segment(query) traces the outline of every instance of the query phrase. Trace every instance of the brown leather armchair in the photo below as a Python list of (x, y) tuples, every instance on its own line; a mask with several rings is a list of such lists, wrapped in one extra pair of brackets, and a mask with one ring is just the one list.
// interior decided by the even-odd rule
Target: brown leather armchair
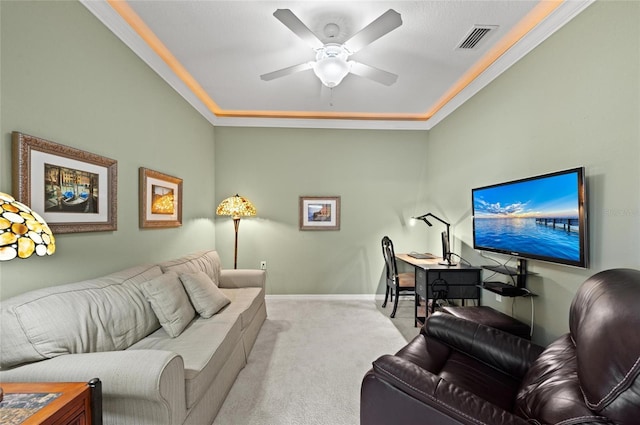
[(570, 307), (569, 332), (544, 348), (516, 336), (444, 313), (436, 313), (427, 320), (419, 335), (395, 355), (385, 355), (376, 360), (361, 384), (361, 425), (390, 424), (396, 425), (503, 424), (640, 424), (640, 275), (640, 270), (614, 269), (599, 273), (588, 279), (579, 289)]

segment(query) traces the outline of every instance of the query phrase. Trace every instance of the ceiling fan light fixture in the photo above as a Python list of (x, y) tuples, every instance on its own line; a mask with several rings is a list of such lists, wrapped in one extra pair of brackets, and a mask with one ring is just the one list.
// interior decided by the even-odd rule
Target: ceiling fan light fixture
[[(401, 15), (393, 9), (389, 9), (342, 44), (336, 43), (324, 43), (289, 9), (278, 9), (272, 14), (303, 41), (307, 43), (316, 53), (316, 60), (292, 66), (268, 73), (260, 76), (261, 80), (268, 81), (298, 72), (313, 69), (315, 74), (326, 87), (332, 88), (340, 84), (347, 74), (352, 73), (369, 79), (387, 86), (395, 83), (399, 76), (362, 63), (347, 60), (351, 55), (402, 25)], [(328, 40), (341, 38), (340, 27), (334, 23), (330, 23), (324, 26), (324, 34)]]
[(342, 59), (334, 57), (329, 57), (316, 62), (313, 68), (314, 72), (324, 85), (330, 88), (337, 86), (350, 71), (350, 63)]
[(350, 53), (344, 46), (336, 44), (328, 44), (317, 50), (316, 61), (313, 65), (314, 72), (324, 85), (330, 88), (337, 86), (351, 70), (351, 62), (346, 61)]

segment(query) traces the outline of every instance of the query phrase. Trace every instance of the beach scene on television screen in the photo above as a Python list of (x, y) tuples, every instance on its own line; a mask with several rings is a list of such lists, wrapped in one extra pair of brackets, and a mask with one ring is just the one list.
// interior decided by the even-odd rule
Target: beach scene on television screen
[(495, 249), (574, 261), (580, 261), (579, 197), (576, 173), (554, 176), (543, 179), (527, 181), (475, 190), (474, 196), (474, 206), (475, 245), (479, 247), (490, 247)]

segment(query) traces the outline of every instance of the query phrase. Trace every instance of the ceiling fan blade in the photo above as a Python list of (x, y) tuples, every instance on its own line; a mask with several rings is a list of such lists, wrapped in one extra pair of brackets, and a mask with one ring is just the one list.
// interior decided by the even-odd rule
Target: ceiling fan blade
[(314, 49), (318, 49), (324, 46), (323, 44), (311, 30), (289, 9), (277, 9), (273, 14), (276, 18), (286, 26), (294, 33)]
[(395, 74), (367, 65), (357, 62), (351, 61), (351, 70), (350, 72), (356, 75), (367, 78), (387, 86), (394, 84), (397, 80), (398, 76)]
[(380, 16), (345, 42), (344, 45), (353, 53), (354, 53), (388, 33), (402, 25), (401, 15), (393, 9), (390, 9)]
[(292, 74), (298, 72), (304, 71), (313, 68), (313, 62), (307, 62), (301, 64), (292, 66), (268, 73), (261, 75), (260, 78), (265, 81), (269, 81), (275, 79)]

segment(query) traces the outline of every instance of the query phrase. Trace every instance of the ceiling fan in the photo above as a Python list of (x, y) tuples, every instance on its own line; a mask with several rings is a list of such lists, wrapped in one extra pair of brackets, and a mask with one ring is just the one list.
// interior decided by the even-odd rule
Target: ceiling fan
[[(272, 14), (281, 22), (316, 51), (315, 61), (311, 61), (274, 71), (260, 76), (262, 80), (268, 81), (305, 70), (312, 69), (324, 85), (330, 88), (336, 87), (349, 72), (389, 86), (396, 82), (398, 75), (356, 61), (348, 60), (350, 56), (376, 40), (402, 25), (401, 15), (393, 9), (388, 10), (342, 44), (334, 43), (323, 43), (290, 9), (278, 9)], [(329, 38), (339, 32), (339, 28), (336, 24), (330, 23), (325, 28), (325, 33)]]

